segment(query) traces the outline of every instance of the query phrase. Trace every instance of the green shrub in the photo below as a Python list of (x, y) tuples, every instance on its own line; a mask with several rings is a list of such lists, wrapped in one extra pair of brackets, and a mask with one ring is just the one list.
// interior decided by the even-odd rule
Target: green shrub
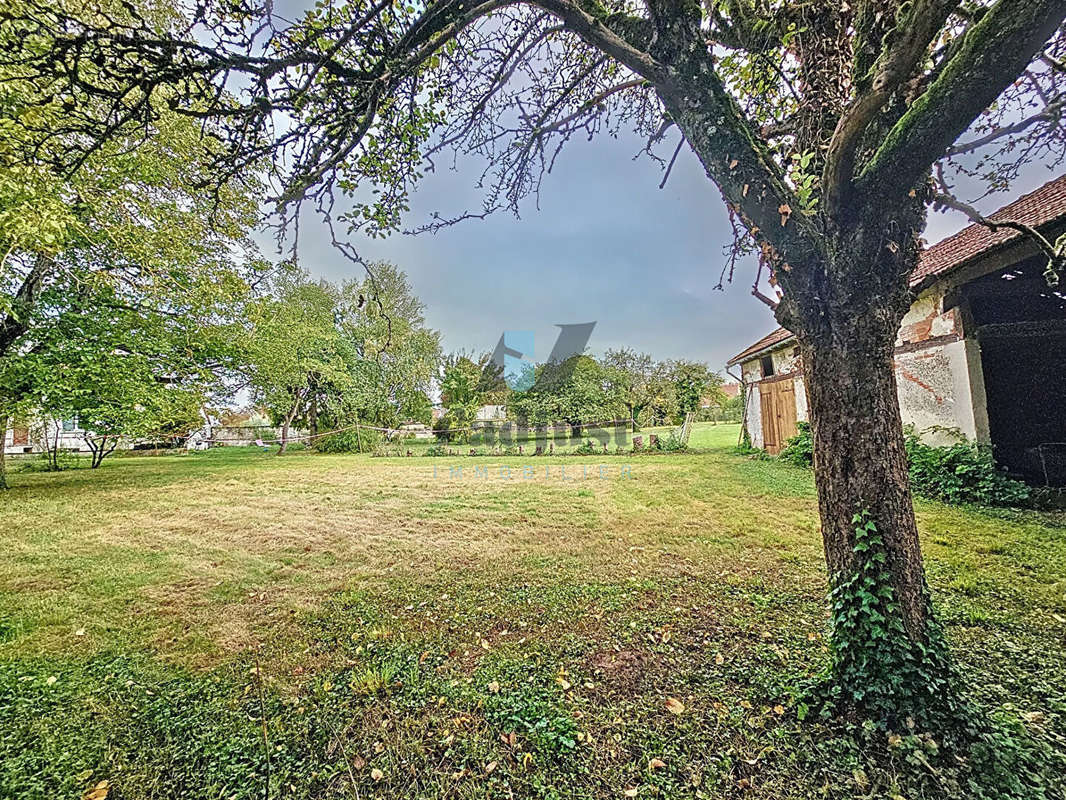
[(465, 443), (470, 437), (469, 425), (465, 416), (449, 412), (434, 422), (433, 431), (438, 441), (458, 444)]
[(572, 455), (595, 455), (603, 453), (603, 446), (598, 446), (591, 440), (587, 440), (571, 452)]
[[(912, 490), (921, 496), (953, 504), (968, 503), (989, 506), (1012, 506), (1024, 503), (1031, 497), (1031, 489), (1025, 484), (1011, 478), (996, 465), (990, 448), (962, 438), (951, 446), (935, 446), (924, 443), (912, 428), (904, 435)], [(813, 440), (808, 422), (799, 422), (797, 435), (789, 439), (779, 456), (782, 461), (801, 466), (811, 466), (813, 459)]]
[(677, 452), (686, 450), (687, 446), (682, 442), (679, 429), (674, 428), (670, 430), (666, 437), (659, 437), (657, 440), (657, 449), (667, 452)]
[(9, 467), (15, 467), (10, 471), (35, 472), (52, 472), (79, 468), (86, 459), (78, 454), (76, 450), (61, 448), (53, 454), (46, 452), (40, 453), (34, 458), (24, 458), (12, 459), (9, 463)]
[(315, 440), (315, 449), (323, 453), (358, 453), (373, 452), (381, 440), (380, 432), (362, 429), (350, 429), (326, 435)]
[(813, 440), (809, 422), (797, 422), (797, 434), (789, 439), (778, 456), (782, 461), (798, 466), (810, 467), (813, 463)]
[(996, 465), (990, 448), (965, 439), (947, 447), (937, 447), (923, 443), (913, 430), (909, 430), (905, 438), (912, 489), (922, 496), (954, 504), (969, 503), (992, 506), (1014, 506), (1025, 502), (1030, 498), (1031, 490), (1026, 484), (1011, 478)]

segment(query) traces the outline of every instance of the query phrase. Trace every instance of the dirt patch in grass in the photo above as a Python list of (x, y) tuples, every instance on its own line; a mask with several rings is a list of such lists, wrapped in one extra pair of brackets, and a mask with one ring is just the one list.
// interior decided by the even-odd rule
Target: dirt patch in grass
[(588, 668), (594, 679), (603, 681), (609, 691), (634, 695), (646, 675), (656, 668), (656, 660), (653, 655), (634, 649), (622, 649), (620, 650), (600, 650), (592, 654), (588, 660)]

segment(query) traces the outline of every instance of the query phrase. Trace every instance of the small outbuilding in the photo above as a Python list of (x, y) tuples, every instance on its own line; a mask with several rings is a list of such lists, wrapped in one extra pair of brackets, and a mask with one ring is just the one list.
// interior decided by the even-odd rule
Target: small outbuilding
[[(1066, 288), (1050, 286), (1045, 276), (1047, 261), (1030, 238), (1010, 229), (993, 230), (975, 223), (925, 250), (911, 279), (914, 300), (900, 327), (895, 350), (895, 371), (902, 418), (930, 442), (944, 443), (959, 435), (991, 446), (998, 461), (1014, 473), (1040, 483), (1066, 486)], [(797, 430), (797, 422), (808, 419), (802, 360), (793, 334), (780, 327), (732, 358), (727, 365), (741, 367), (746, 396), (746, 425), (753, 445), (776, 454)], [(990, 220), (1013, 220), (1035, 228), (1051, 241), (1066, 233), (1066, 174), (998, 210)]]

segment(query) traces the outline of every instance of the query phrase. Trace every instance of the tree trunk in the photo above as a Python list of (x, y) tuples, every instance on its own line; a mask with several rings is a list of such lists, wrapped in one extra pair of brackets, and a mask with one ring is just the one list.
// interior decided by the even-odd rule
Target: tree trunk
[(9, 488), (7, 480), (6, 467), (6, 439), (9, 421), (9, 415), (0, 415), (0, 490), (5, 490)]
[(283, 421), (280, 446), (278, 454), (283, 454), (287, 448), (289, 432), (291, 421), (294, 417), (298, 406), (298, 402), (296, 402)]
[(803, 364), (814, 446), (814, 465), (826, 561), (831, 579), (856, 572), (858, 555), (855, 551), (855, 514), (867, 511), (884, 540), (889, 571), (906, 630), (914, 641), (925, 641), (929, 601), (909, 484), (908, 469), (893, 363), (894, 333), (889, 336), (866, 327), (862, 320), (855, 320), (825, 339), (808, 340), (802, 347)]
[[(900, 322), (911, 301), (907, 279), (917, 258), (917, 245), (888, 247), (876, 231), (893, 228), (882, 220), (828, 243), (835, 262), (818, 270), (813, 281), (797, 288), (811, 292), (802, 304), (790, 300), (778, 313), (794, 322), (800, 344), (814, 449), (814, 466), (825, 555), (832, 594), (833, 693), (847, 714), (897, 723), (908, 715), (935, 727), (959, 710), (950, 658), (932, 614), (912, 500), (893, 360)], [(882, 243), (877, 249), (863, 246), (869, 240)], [(914, 230), (910, 219), (898, 228)]]
[(92, 452), (91, 469), (95, 469), (99, 467), (106, 456), (115, 448), (113, 444), (111, 450), (107, 450), (108, 436), (105, 435), (98, 440), (89, 437), (85, 438)]
[(54, 439), (50, 442), (47, 436), (47, 430), (45, 436), (46, 446), (48, 454), (51, 471), (58, 471), (59, 467), (58, 458), (59, 442), (61, 431), (62, 422), (57, 419), (54, 420), (55, 432)]

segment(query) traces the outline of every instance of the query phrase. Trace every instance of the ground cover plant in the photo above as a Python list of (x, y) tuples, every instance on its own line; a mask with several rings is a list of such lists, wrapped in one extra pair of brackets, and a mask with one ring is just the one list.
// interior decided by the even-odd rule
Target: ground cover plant
[[(1012, 477), (995, 462), (991, 448), (966, 439), (956, 432), (958, 439), (949, 445), (936, 445), (925, 442), (915, 430), (907, 429), (905, 439), (909, 481), (913, 491), (921, 496), (954, 504), (971, 504), (989, 506), (1013, 506), (1026, 505), (1034, 496), (1028, 485)], [(799, 422), (797, 435), (791, 438), (778, 457), (783, 461), (796, 466), (811, 467), (813, 462), (813, 443), (809, 423)]]
[(119, 797), (828, 797), (1061, 796), (1066, 734), (1066, 552), (1061, 515), (963, 509), (923, 500), (916, 506), (933, 596), (970, 702), (998, 723), (991, 749), (1017, 768), (997, 776), (987, 763), (945, 764), (939, 739), (902, 721), (898, 730), (855, 729), (822, 720), (797, 691), (828, 666), (826, 582), (810, 471), (734, 454), (737, 426), (695, 426), (690, 443), (704, 452), (611, 458), (378, 458), (297, 451), (279, 457), (254, 448), (108, 461), (95, 471), (15, 472), (0, 513), (0, 797)]

